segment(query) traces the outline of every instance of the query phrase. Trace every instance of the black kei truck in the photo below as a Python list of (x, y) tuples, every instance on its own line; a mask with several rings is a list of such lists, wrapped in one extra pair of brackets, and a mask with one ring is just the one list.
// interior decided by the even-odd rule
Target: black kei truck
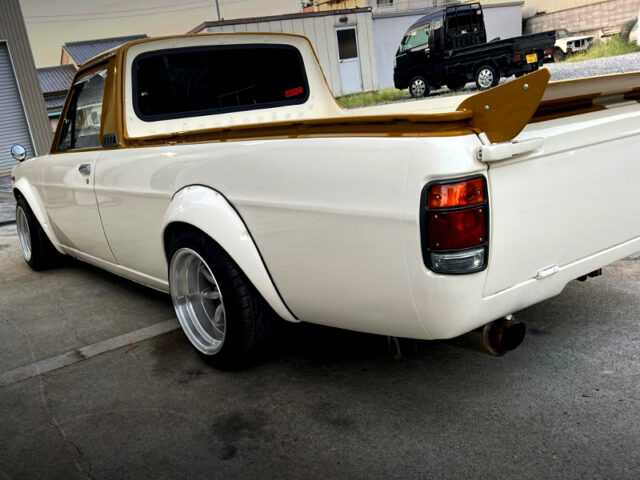
[(440, 89), (443, 84), (452, 90), (457, 90), (473, 80), (482, 91), (498, 84), (500, 77), (520, 76), (538, 69), (542, 64), (544, 56), (553, 53), (556, 32), (552, 31), (487, 42), (482, 6), (478, 3), (446, 7), (434, 8), (410, 27), (404, 35), (394, 60), (394, 84), (397, 89), (408, 88), (412, 96), (418, 98), (428, 95), (430, 90)]

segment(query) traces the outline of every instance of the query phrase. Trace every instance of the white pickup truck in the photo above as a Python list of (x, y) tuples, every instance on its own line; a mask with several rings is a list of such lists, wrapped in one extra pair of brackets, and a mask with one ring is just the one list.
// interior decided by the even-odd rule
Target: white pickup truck
[(296, 35), (251, 33), (173, 37), (139, 40), (90, 60), (78, 71), (49, 155), (27, 159), (18, 145), (11, 150), (20, 162), (13, 170), (18, 235), (26, 262), (36, 270), (53, 265), (64, 253), (171, 295), (178, 319), (192, 345), (216, 366), (242, 365), (261, 351), (275, 317), (399, 337), (442, 340), (479, 330), (488, 350), (498, 354), (518, 344), (524, 334), (509, 314), (560, 293), (569, 281), (598, 271), (603, 266), (640, 250), (640, 73), (551, 83), (546, 68), (476, 95), (441, 98), (345, 111), (334, 100), (308, 39)]

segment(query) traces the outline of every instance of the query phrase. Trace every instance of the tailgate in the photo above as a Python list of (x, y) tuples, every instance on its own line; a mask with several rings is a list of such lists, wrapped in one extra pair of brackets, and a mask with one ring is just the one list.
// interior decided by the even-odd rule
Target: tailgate
[(535, 278), (541, 271), (552, 272), (556, 266), (561, 269), (579, 260), (640, 236), (640, 102), (622, 99), (600, 110), (532, 123), (518, 135), (517, 141), (540, 137), (544, 139), (544, 147), (536, 152), (489, 164), (488, 174), (491, 215), (491, 235), (487, 279), (483, 293), (487, 296)]

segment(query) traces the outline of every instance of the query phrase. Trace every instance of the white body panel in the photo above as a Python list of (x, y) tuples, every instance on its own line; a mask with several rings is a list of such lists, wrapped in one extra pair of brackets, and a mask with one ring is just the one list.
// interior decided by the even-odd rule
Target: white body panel
[[(59, 155), (49, 155), (44, 164), (43, 188), (44, 198), (51, 227), (62, 248), (70, 248), (108, 262), (115, 261), (104, 234), (96, 200), (93, 181), (98, 151), (80, 151)], [(83, 173), (79, 170), (81, 166), (88, 167), (88, 173)]]
[(492, 237), (488, 279), (484, 293), (490, 295), (535, 277), (540, 270), (556, 265), (562, 267), (634, 238), (640, 236), (640, 190), (636, 182), (640, 175), (640, 112), (636, 101), (585, 115), (589, 121), (567, 123), (566, 118), (528, 125), (518, 138), (543, 137), (546, 141), (540, 151), (492, 166), (489, 172)]
[[(640, 204), (632, 190), (625, 185), (627, 208), (609, 195), (613, 188), (598, 190), (607, 169), (614, 165), (624, 181), (632, 184), (637, 167), (627, 149), (636, 148), (640, 133), (634, 126), (640, 115), (640, 105), (634, 104), (529, 126), (518, 138), (545, 137), (544, 150), (487, 166), (474, 158), (481, 141), (474, 135), (463, 137), (421, 138), (353, 138), (291, 139), (161, 146), (99, 153), (95, 189), (106, 234), (119, 264), (139, 274), (123, 271), (119, 273), (141, 282), (166, 285), (166, 260), (162, 240), (163, 226), (175, 219), (197, 224), (198, 219), (186, 212), (188, 202), (181, 203), (184, 217), (170, 212), (172, 195), (191, 185), (204, 185), (223, 194), (239, 214), (254, 240), (282, 301), (274, 294), (264, 296), (280, 312), (290, 310), (298, 320), (369, 332), (419, 338), (445, 338), (461, 334), (494, 319), (559, 293), (568, 281), (640, 249), (636, 222), (619, 222)], [(459, 177), (481, 172), (488, 176), (491, 216), (489, 267), (485, 272), (462, 276), (438, 275), (426, 269), (422, 258), (419, 225), (419, 197), (425, 184), (435, 179)], [(618, 161), (599, 152), (605, 138), (620, 152)], [(597, 226), (593, 220), (615, 204), (621, 211)], [(534, 278), (541, 269), (557, 264), (557, 274), (538, 280)], [(592, 142), (583, 142), (570, 131), (586, 129)], [(202, 203), (212, 212), (217, 211), (215, 194)], [(625, 132), (626, 144), (617, 144), (615, 138)]]
[(224, 197), (216, 191), (204, 186), (197, 185), (181, 189), (174, 197), (163, 221), (163, 232), (170, 225), (176, 222), (185, 223), (198, 228), (213, 238), (235, 261), (260, 293), (274, 309), (281, 318), (290, 321), (297, 321), (284, 304), (274, 286), (251, 236), (242, 220)]

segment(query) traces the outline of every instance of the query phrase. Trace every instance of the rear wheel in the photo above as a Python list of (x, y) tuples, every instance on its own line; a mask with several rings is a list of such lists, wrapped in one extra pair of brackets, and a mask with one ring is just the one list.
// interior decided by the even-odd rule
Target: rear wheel
[(421, 98), (429, 94), (429, 88), (427, 83), (423, 76), (415, 76), (411, 81), (409, 85), (409, 91), (412, 97), (417, 98)]
[(19, 196), (16, 205), (16, 224), (21, 251), (26, 262), (32, 269), (37, 271), (46, 269), (55, 266), (60, 262), (62, 256), (53, 246), (25, 199)]
[(553, 56), (554, 62), (559, 62), (563, 60), (565, 55), (564, 54), (564, 53), (560, 48), (556, 47), (554, 49)]
[(184, 332), (195, 349), (213, 366), (221, 368), (239, 368), (247, 365), (257, 358), (263, 351), (271, 332), (272, 314), (271, 309), (237, 265), (222, 249), (204, 234), (188, 231), (176, 234), (171, 244), (169, 275), (170, 291), (175, 311)]
[(484, 90), (496, 86), (499, 82), (499, 74), (495, 68), (491, 65), (487, 64), (483, 65), (476, 70), (475, 78), (475, 82), (479, 90)]

